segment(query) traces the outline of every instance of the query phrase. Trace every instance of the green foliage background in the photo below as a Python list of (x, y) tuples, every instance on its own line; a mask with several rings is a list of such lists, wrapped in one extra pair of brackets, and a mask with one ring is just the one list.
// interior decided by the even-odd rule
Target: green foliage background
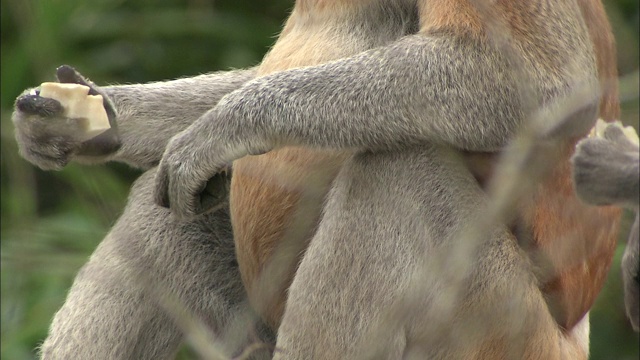
[[(18, 156), (10, 117), (14, 99), (25, 89), (53, 79), (55, 68), (63, 63), (73, 65), (98, 84), (145, 82), (194, 75), (214, 70), (244, 67), (257, 64), (274, 39), (293, 2), (289, 0), (166, 0), (162, 1), (136, 0), (1, 0), (1, 161), (0, 165), (1, 187), (1, 359), (35, 359), (34, 350), (46, 335), (48, 325), (55, 311), (61, 306), (74, 275), (120, 214), (125, 202), (130, 184), (139, 172), (117, 164), (89, 167), (71, 165), (61, 172), (44, 172), (32, 166)], [(638, 335), (633, 333), (624, 315), (620, 278), (618, 267), (623, 243), (621, 243), (612, 272), (592, 314), (592, 359), (639, 359)], [(620, 73), (624, 75), (638, 71), (638, 0), (608, 1), (607, 6), (618, 40)], [(624, 105), (623, 122), (638, 126), (637, 91)], [(628, 213), (622, 230), (626, 234), (631, 220)], [(189, 350), (182, 350), (180, 358), (193, 358)], [(637, 74), (630, 84), (637, 87)]]

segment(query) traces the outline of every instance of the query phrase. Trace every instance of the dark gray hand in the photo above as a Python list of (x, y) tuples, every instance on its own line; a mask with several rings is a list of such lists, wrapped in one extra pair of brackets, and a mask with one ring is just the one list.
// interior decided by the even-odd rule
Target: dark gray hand
[(57, 78), (60, 83), (74, 83), (89, 86), (89, 95), (102, 95), (104, 100), (104, 106), (108, 116), (111, 128), (98, 136), (86, 141), (82, 141), (83, 128), (82, 121), (64, 116), (64, 110), (61, 104), (56, 100), (39, 96), (39, 89), (32, 89), (27, 91), (17, 98), (12, 118), (15, 128), (15, 134), (21, 155), (26, 159), (42, 169), (49, 170), (58, 170), (65, 166), (73, 156), (99, 157), (114, 153), (121, 146), (115, 121), (116, 113), (108, 97), (97, 87), (85, 78), (70, 66), (64, 65), (57, 69)]

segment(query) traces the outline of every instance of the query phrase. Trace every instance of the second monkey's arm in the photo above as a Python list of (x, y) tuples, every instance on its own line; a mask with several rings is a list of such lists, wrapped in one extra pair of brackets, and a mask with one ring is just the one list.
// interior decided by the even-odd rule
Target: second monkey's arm
[(584, 76), (580, 79), (572, 78), (569, 70), (561, 69), (553, 80), (544, 84), (519, 77), (521, 69), (490, 42), (449, 32), (419, 34), (406, 37), (390, 45), (323, 65), (286, 71), (254, 80), (223, 98), (217, 106), (172, 140), (163, 156), (158, 177), (157, 202), (172, 208), (178, 216), (188, 216), (198, 212), (197, 195), (208, 179), (230, 162), (246, 155), (263, 153), (282, 146), (301, 146), (341, 150), (372, 151), (392, 149), (427, 142), (446, 143), (461, 149), (476, 151), (496, 151), (504, 147), (528, 115), (521, 91), (523, 87), (531, 86), (536, 106), (542, 105), (543, 99), (566, 94), (574, 81), (581, 80), (594, 89), (598, 81), (589, 56), (582, 56), (589, 50), (587, 33), (573, 35), (573, 41), (562, 50), (566, 57), (581, 62)]

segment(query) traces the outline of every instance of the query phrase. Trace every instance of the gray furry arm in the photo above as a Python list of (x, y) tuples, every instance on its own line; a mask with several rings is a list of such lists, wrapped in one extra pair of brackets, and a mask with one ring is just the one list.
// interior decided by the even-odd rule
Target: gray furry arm
[[(255, 69), (219, 72), (171, 81), (143, 84), (103, 87), (102, 91), (110, 98), (115, 107), (117, 115), (116, 119), (121, 142), (119, 150), (104, 160), (112, 160), (124, 162), (137, 167), (148, 168), (158, 163), (170, 138), (186, 128), (214, 106), (227, 94), (239, 88), (248, 81), (255, 77)], [(79, 155), (78, 160), (83, 160)]]
[[(523, 111), (519, 97), (518, 84), (508, 60), (486, 44), (462, 38), (415, 35), (403, 39), (392, 45), (366, 52), (356, 56), (315, 67), (296, 69), (264, 77), (248, 83), (222, 100), (217, 110), (221, 114), (210, 114), (199, 121), (239, 118), (243, 122), (242, 135), (245, 139), (265, 142), (266, 151), (275, 146), (294, 145), (340, 149), (365, 150), (381, 150), (423, 142), (443, 142), (466, 150), (493, 151), (502, 148), (523, 120)], [(228, 123), (231, 133), (238, 129), (226, 120), (220, 127)]]
[(443, 34), (427, 35), (419, 34), (406, 37), (390, 45), (322, 65), (284, 71), (253, 80), (224, 98), (210, 111), (170, 142), (163, 157), (158, 177), (158, 203), (172, 206), (178, 216), (187, 216), (197, 211), (194, 197), (203, 187), (206, 181), (231, 162), (246, 155), (260, 154), (284, 146), (300, 146), (340, 150), (373, 151), (392, 149), (423, 143), (445, 143), (460, 149), (476, 151), (496, 151), (503, 148), (522, 124), (527, 113), (525, 101), (541, 105), (555, 94), (562, 93), (572, 79), (558, 77), (543, 87), (541, 79), (529, 82), (534, 98), (523, 101), (520, 68), (488, 42)]

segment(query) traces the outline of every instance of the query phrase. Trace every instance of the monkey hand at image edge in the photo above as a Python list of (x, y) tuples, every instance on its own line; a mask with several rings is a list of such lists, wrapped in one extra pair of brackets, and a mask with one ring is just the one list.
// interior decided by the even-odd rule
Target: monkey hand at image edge
[(637, 133), (633, 132), (631, 127), (623, 128), (619, 122), (607, 124), (598, 119), (593, 136), (584, 139), (577, 144), (576, 151), (572, 158), (573, 168), (573, 176), (576, 193), (586, 202), (596, 205), (617, 205), (631, 209), (636, 213), (635, 220), (632, 226), (621, 264), (624, 287), (625, 306), (628, 316), (635, 331), (640, 331), (640, 249), (638, 228), (639, 224), (638, 204), (639, 192), (639, 167), (640, 159)]
[[(148, 169), (158, 163), (163, 147), (156, 146), (157, 150), (151, 152), (144, 146), (152, 146), (156, 141), (162, 146), (176, 133), (172, 128), (183, 128), (192, 122), (188, 113), (181, 122), (173, 121), (171, 126), (163, 125), (166, 130), (161, 130), (141, 142), (136, 129), (143, 129), (144, 121), (139, 121), (132, 132), (131, 123), (125, 131), (126, 139), (122, 138), (118, 126), (121, 115), (115, 108), (120, 108), (129, 117), (136, 113), (126, 106), (134, 101), (127, 96), (136, 96), (135, 91), (131, 94), (126, 93), (129, 88), (136, 89), (132, 86), (99, 87), (68, 65), (57, 67), (56, 76), (59, 84), (76, 84), (88, 87), (89, 95), (101, 95), (110, 128), (97, 136), (87, 139), (87, 118), (73, 118), (60, 101), (46, 96), (41, 96), (41, 87), (26, 90), (15, 100), (15, 110), (12, 117), (15, 128), (15, 134), (20, 153), (25, 159), (44, 170), (60, 170), (73, 161), (84, 164), (96, 164), (113, 160), (126, 163), (134, 168)], [(228, 196), (229, 173), (225, 171), (216, 175), (207, 185), (202, 194), (202, 202), (209, 209), (216, 209), (225, 203)], [(158, 95), (146, 88), (149, 104)], [(159, 125), (166, 119), (156, 116), (155, 123), (148, 125)], [(215, 81), (216, 74), (202, 76), (203, 79), (209, 76)], [(144, 96), (136, 100), (144, 104)], [(114, 95), (120, 103), (118, 107), (117, 102), (110, 95)], [(212, 102), (217, 96), (210, 96)], [(146, 116), (155, 117), (152, 112)]]
[(107, 156), (117, 151), (121, 145), (115, 120), (116, 112), (110, 99), (100, 89), (70, 66), (64, 65), (57, 69), (56, 75), (59, 82), (65, 84), (76, 84), (88, 86), (90, 95), (102, 95), (105, 109), (111, 128), (97, 136), (87, 140), (84, 127), (87, 119), (67, 117), (65, 109), (58, 100), (40, 96), (40, 88), (27, 90), (15, 101), (15, 111), (13, 117), (20, 152), (23, 157), (44, 170), (60, 170), (70, 162), (72, 158), (77, 158), (80, 162), (85, 159)]

